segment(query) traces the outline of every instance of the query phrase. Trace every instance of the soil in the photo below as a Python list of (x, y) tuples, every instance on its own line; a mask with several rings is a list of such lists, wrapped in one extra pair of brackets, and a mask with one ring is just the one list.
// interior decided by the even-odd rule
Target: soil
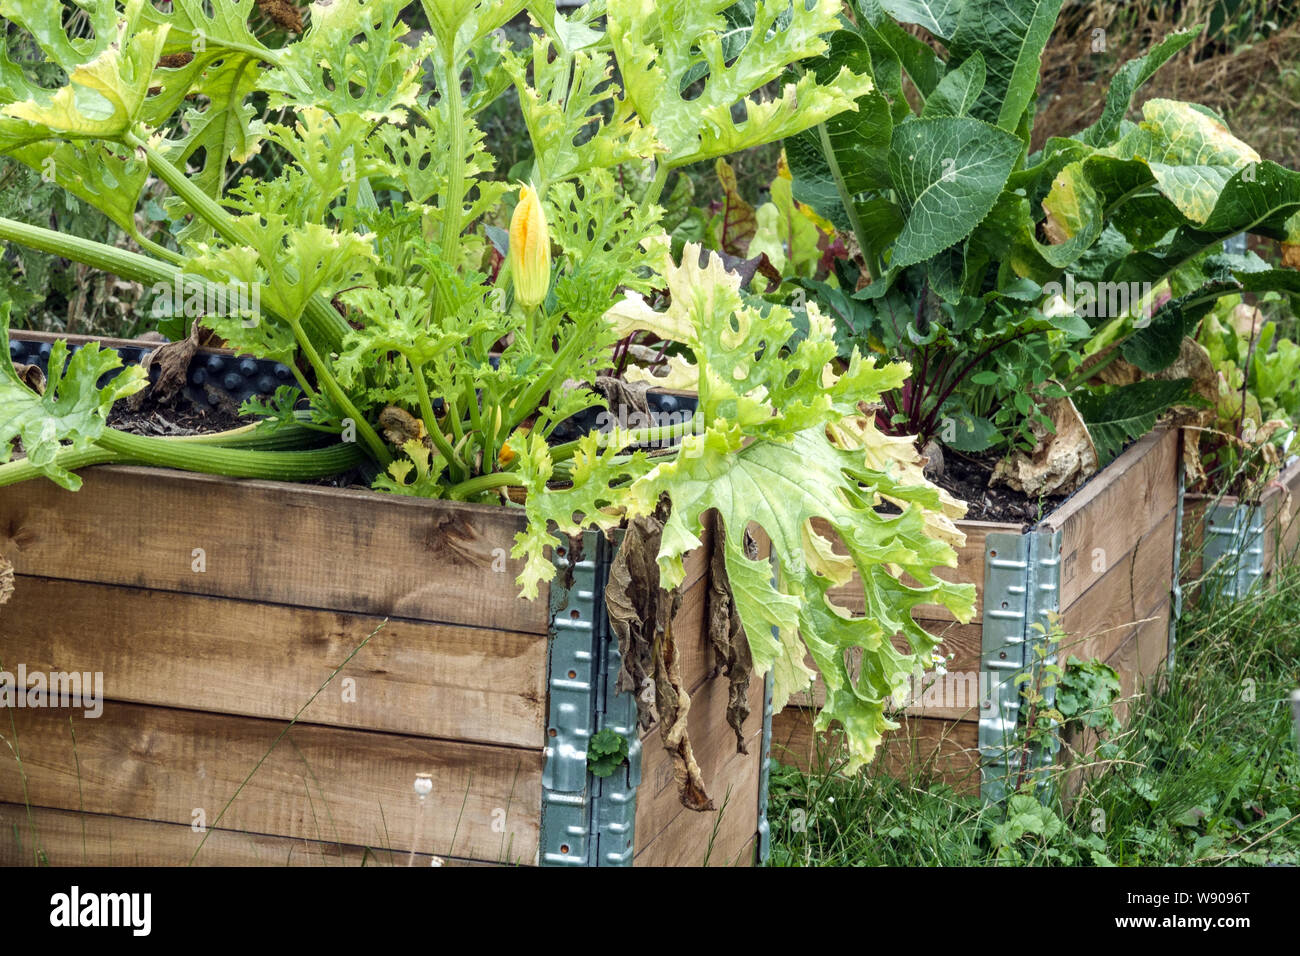
[[(110, 426), (132, 434), (163, 437), (208, 434), (234, 429), (255, 422), (257, 418), (250, 416), (239, 416), (229, 401), (205, 407), (190, 400), (181, 392), (172, 403), (159, 403), (152, 401), (146, 391), (138, 409), (128, 409), (128, 402), (119, 402), (111, 411), (108, 420)], [(322, 487), (370, 489), (370, 483), (357, 468), (340, 475), (308, 481), (303, 483)]]
[[(1065, 495), (1032, 500), (1004, 486), (990, 487), (989, 482), (998, 459), (997, 455), (967, 455), (949, 449), (945, 451), (943, 475), (931, 477), (941, 487), (968, 505), (966, 519), (1012, 523), (1027, 527), (1036, 523), (1060, 503)], [(172, 436), (202, 434), (232, 429), (253, 422), (255, 418), (239, 416), (227, 402), (205, 408), (180, 394), (173, 404), (160, 405), (149, 400), (147, 395), (137, 410), (128, 410), (126, 401), (117, 404), (109, 418), (109, 425), (135, 434), (153, 436)], [(344, 475), (307, 482), (313, 485), (344, 488), (369, 488), (370, 483), (358, 469)]]
[(240, 417), (224, 406), (205, 408), (181, 397), (175, 406), (160, 406), (146, 397), (138, 410), (127, 409), (127, 401), (116, 403), (107, 420), (110, 426), (133, 434), (145, 436), (181, 436), (205, 434), (233, 429), (255, 421), (250, 417)]
[(1031, 499), (1003, 485), (990, 487), (989, 483), (999, 456), (995, 454), (969, 455), (946, 449), (944, 453), (944, 473), (931, 479), (955, 497), (966, 502), (968, 506), (966, 518), (970, 520), (1017, 523), (1025, 527), (1035, 524), (1064, 500), (1066, 496), (1051, 496), (1040, 499)]

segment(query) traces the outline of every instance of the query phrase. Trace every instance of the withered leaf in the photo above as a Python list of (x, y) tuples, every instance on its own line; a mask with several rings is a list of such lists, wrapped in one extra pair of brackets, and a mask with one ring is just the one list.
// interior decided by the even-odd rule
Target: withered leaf
[(657, 560), (664, 523), (669, 513), (669, 500), (664, 496), (654, 514), (631, 520), (612, 564), (604, 596), (610, 624), (619, 641), (622, 663), (617, 685), (620, 692), (631, 692), (637, 696), (639, 726), (644, 730), (659, 722), (661, 740), (671, 757), (680, 800), (689, 809), (703, 811), (715, 809), (705, 788), (688, 733), (690, 696), (682, 678), (679, 657), (671, 626), (681, 600), (679, 591), (669, 592), (660, 587)]
[(13, 566), (8, 560), (0, 555), (0, 605), (7, 603), (14, 593), (14, 584), (15, 578)]
[[(725, 672), (729, 680), (727, 719), (736, 736), (737, 751), (742, 754), (749, 753), (744, 741), (743, 726), (750, 713), (748, 696), (753, 667), (749, 644), (736, 609), (725, 565), (726, 530), (719, 521), (715, 526), (710, 557), (709, 636), (717, 661), (715, 672)], [(746, 531), (745, 552), (752, 558), (757, 559), (756, 546)]]
[(26, 386), (39, 395), (44, 395), (46, 384), (46, 378), (43, 372), (38, 366), (13, 362), (13, 367), (19, 378)]
[[(152, 383), (149, 388), (132, 396), (129, 400), (129, 407), (136, 411), (141, 408), (146, 399), (155, 405), (169, 405), (182, 393), (188, 380), (188, 370), (195, 354), (199, 348), (203, 332), (199, 322), (194, 322), (189, 337), (159, 346), (147, 355), (140, 364)], [(158, 370), (155, 378), (154, 369)]]

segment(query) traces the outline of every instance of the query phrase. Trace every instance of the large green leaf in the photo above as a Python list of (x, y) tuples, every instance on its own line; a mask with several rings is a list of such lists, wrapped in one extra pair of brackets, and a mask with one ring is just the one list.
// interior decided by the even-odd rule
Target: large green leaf
[[(608, 30), (629, 101), (665, 147), (665, 162), (676, 167), (795, 135), (847, 109), (871, 88), (870, 78), (842, 69), (830, 83), (820, 83), (809, 73), (768, 100), (755, 95), (763, 86), (779, 78), (792, 63), (823, 54), (827, 49), (823, 36), (839, 28), (839, 0), (816, 0), (812, 7), (761, 0), (756, 3), (752, 30), (741, 52), (729, 59), (723, 42), (732, 27), (723, 13), (735, 0), (609, 0)], [(683, 82), (693, 83), (691, 98), (684, 99)], [(738, 122), (732, 110), (744, 110), (744, 118)]]
[(894, 185), (905, 204), (906, 223), (895, 244), (890, 265), (892, 272), (921, 261), (966, 238), (993, 208), (1022, 149), (1019, 138), (971, 117), (941, 117), (908, 121), (895, 129), (889, 156), (890, 171)]
[(71, 141), (44, 140), (13, 149), (11, 155), (33, 169), (53, 178), (58, 185), (102, 212), (117, 225), (131, 235), (136, 231), (135, 217), (138, 201), (149, 175), (147, 164), (130, 149), (84, 140)]
[(986, 70), (982, 54), (977, 51), (959, 66), (947, 73), (927, 100), (921, 114), (923, 118), (946, 116), (965, 116), (971, 112), (983, 90), (986, 79)]
[(1267, 269), (1259, 271), (1238, 271), (1225, 278), (1215, 278), (1189, 293), (1167, 302), (1144, 324), (1135, 330), (1122, 346), (1122, 353), (1125, 359), (1142, 371), (1152, 373), (1165, 369), (1178, 358), (1183, 338), (1193, 333), (1201, 319), (1225, 296), (1278, 291), (1293, 295), (1300, 294), (1300, 274), (1290, 269)]
[[(114, 24), (118, 18), (117, 4), (112, 0), (76, 0), (73, 4), (89, 29), (69, 32), (72, 17), (64, 21), (66, 7), (61, 3), (52, 3), (47, 0), (0, 0), (0, 17), (17, 25), (31, 35), (47, 59), (69, 71), (76, 65), (94, 59), (112, 44), (115, 36)], [(141, 8), (142, 0), (132, 0), (124, 5), (128, 14)]]
[(147, 386), (147, 377), (139, 366), (126, 367), (102, 387), (98, 383), (102, 377), (123, 367), (119, 354), (92, 343), (77, 349), (69, 358), (66, 342), (57, 340), (50, 351), (46, 389), (39, 395), (22, 383), (8, 358), (10, 309), (7, 303), (0, 306), (0, 341), (4, 357), (0, 362), (0, 463), (10, 460), (13, 440), (20, 440), (28, 461), (47, 477), (71, 491), (80, 488), (80, 479), (57, 464), (56, 456), (63, 449), (87, 450), (103, 433), (111, 406), (119, 399), (138, 392)]
[[(890, 188), (887, 160), (892, 127), (891, 106), (880, 89), (874, 88), (856, 99), (857, 111), (845, 111), (784, 141), (786, 153), (795, 186), (795, 196), (845, 231), (852, 231), (863, 240), (862, 217), (856, 206), (865, 192)], [(831, 35), (827, 55), (808, 64), (823, 83), (829, 81), (845, 66), (857, 74), (869, 75), (872, 71), (871, 53), (864, 35), (850, 27)]]
[(318, 106), (333, 113), (356, 113), (371, 121), (403, 122), (421, 92), (421, 65), (433, 46), (430, 36), (417, 44), (403, 42), (410, 29), (399, 19), (406, 0), (338, 0), (314, 3), (311, 25), (304, 37), (279, 53), (280, 68), (262, 73), (259, 86), (270, 94), (270, 107)]
[(1198, 223), (1206, 220), (1228, 180), (1239, 171), (1261, 159), (1255, 150), (1232, 135), (1222, 123), (1190, 104), (1157, 98), (1143, 105), (1143, 122), (1126, 134), (1114, 147), (1113, 155), (1145, 161), (1155, 177), (1158, 188), (1188, 220)]
[(961, 63), (977, 52), (983, 54), (988, 78), (972, 115), (986, 120), (1009, 132), (1016, 131), (1030, 106), (1037, 86), (1042, 57), (1064, 0), (967, 0), (963, 6), (949, 47), (952, 61)]
[(535, 180), (538, 186), (570, 178), (592, 168), (613, 168), (625, 162), (653, 157), (661, 149), (652, 130), (645, 128), (627, 100), (613, 100), (615, 89), (608, 82), (613, 72), (612, 57), (605, 52), (574, 52), (571, 61), (557, 55), (555, 49), (542, 37), (534, 37), (531, 59), (511, 53), (503, 61), (518, 91), (523, 118), (534, 148)]
[(1136, 249), (1153, 247), (1175, 228), (1203, 224), (1215, 208), (1228, 181), (1244, 169), (1253, 177), (1258, 156), (1250, 147), (1234, 137), (1221, 124), (1189, 104), (1154, 99), (1143, 106), (1145, 120), (1112, 145), (1063, 166), (1052, 178), (1051, 189), (1043, 202), (1051, 244), (1037, 244), (1038, 252), (1055, 267), (1069, 266), (1096, 241), (1107, 221), (1114, 225)]
[(1104, 467), (1118, 455), (1128, 443), (1148, 433), (1154, 427), (1158, 417), (1173, 406), (1187, 400), (1192, 393), (1191, 379), (1144, 380), (1100, 394), (1083, 391), (1076, 393), (1073, 399), (1089, 430), (1097, 449), (1100, 467)]
[(1116, 280), (1158, 282), (1184, 263), (1203, 252), (1242, 232), (1252, 232), (1278, 239), (1284, 238), (1287, 219), (1300, 211), (1300, 174), (1268, 161), (1246, 167), (1234, 174), (1224, 187), (1211, 211), (1201, 224), (1182, 226), (1169, 243), (1153, 250), (1135, 252), (1119, 263), (1114, 273)]
[(1198, 25), (1192, 29), (1172, 33), (1142, 56), (1129, 61), (1112, 77), (1102, 115), (1095, 123), (1080, 133), (1078, 137), (1091, 146), (1100, 147), (1111, 145), (1114, 141), (1135, 94), (1162, 65), (1196, 38), (1202, 28)]
[(900, 26), (882, 7), (879, 0), (854, 0), (858, 9), (857, 25), (870, 47), (872, 56), (877, 65), (876, 78), (894, 103), (896, 122), (911, 112), (903, 93), (901, 74), (905, 72), (920, 93), (928, 97), (937, 86), (945, 72), (945, 64), (931, 46)]
[[(868, 467), (861, 453), (839, 449), (828, 441), (824, 426), (801, 431), (789, 442), (756, 442), (742, 448), (740, 431), (720, 421), (671, 464), (661, 466), (632, 486), (641, 509), (652, 509), (662, 492), (670, 496), (674, 510), (664, 529), (659, 564), (665, 585), (680, 584), (682, 555), (700, 546), (704, 514), (715, 509), (728, 531), (725, 555), (727, 574), (758, 674), (775, 669), (780, 685), (776, 697), (782, 704), (810, 676), (802, 663), (806, 647), (826, 686), (826, 701), (816, 723), (823, 730), (836, 721), (844, 728), (850, 748), (850, 769), (870, 760), (885, 731), (896, 726), (883, 715), (887, 700), (906, 682), (910, 669), (931, 653), (937, 642), (911, 618), (914, 607), (935, 601), (951, 606), (960, 620), (969, 618), (971, 588), (941, 582), (932, 569), (953, 559), (947, 545), (927, 536), (921, 509), (940, 507), (936, 488), (900, 485), (887, 474)], [(808, 545), (811, 519), (824, 519), (845, 547), (862, 583), (866, 616), (844, 617), (828, 599), (826, 591), (836, 582)], [(774, 585), (771, 564), (750, 559), (744, 552), (742, 530), (752, 524), (764, 529), (780, 572)], [(867, 488), (907, 504), (902, 515), (882, 515)], [(850, 650), (862, 651), (862, 666), (855, 682), (846, 664)], [(890, 642), (895, 633), (906, 635), (913, 653), (899, 653)], [(906, 586), (895, 574), (907, 572), (917, 583)]]
[(136, 29), (140, 6), (138, 2), (128, 5), (128, 13), (117, 23), (113, 41), (92, 60), (77, 63), (68, 70), (68, 83), (50, 95), (41, 90), (30, 99), (0, 106), (0, 152), (6, 152), (18, 147), (47, 138), (121, 140), (140, 118), (151, 83), (154, 67), (161, 55), (167, 31), (165, 27), (148, 30)]
[(880, 6), (898, 21), (905, 23), (914, 23), (924, 27), (937, 38), (946, 39), (950, 38), (957, 24), (958, 16), (964, 0), (879, 0)]
[[(662, 493), (672, 498), (672, 517), (665, 525), (658, 562), (665, 587), (679, 586), (684, 576), (683, 555), (700, 544), (703, 514), (716, 509), (727, 528), (726, 570), (758, 672), (776, 670), (778, 707), (808, 680), (804, 656), (810, 654), (829, 690), (819, 726), (838, 720), (848, 732), (853, 764), (869, 760), (885, 729), (884, 704), (916, 659), (891, 647), (891, 636), (905, 634), (915, 653), (928, 654), (935, 641), (910, 618), (914, 606), (935, 601), (949, 606), (960, 619), (970, 615), (971, 590), (939, 581), (932, 569), (955, 559), (948, 544), (930, 531), (929, 518), (942, 507), (938, 490), (889, 467), (873, 429), (864, 446), (833, 445), (826, 430), (856, 413), (856, 406), (902, 384), (905, 366), (876, 367), (853, 353), (842, 376), (831, 376), (827, 364), (836, 354), (833, 325), (810, 305), (807, 336), (783, 350), (795, 334), (789, 312), (775, 305), (763, 313), (742, 301), (738, 278), (713, 257), (702, 267), (697, 247), (687, 245), (681, 266), (666, 263), (660, 267), (672, 301), (662, 314), (633, 299), (610, 312), (619, 333), (640, 328), (687, 347), (698, 375), (702, 432), (685, 437), (681, 453), (637, 477), (629, 492), (631, 514), (652, 513)], [(863, 585), (867, 616), (856, 619), (840, 613), (826, 599), (827, 590), (856, 570)], [(756, 523), (769, 536), (780, 575), (774, 584), (772, 566), (744, 554), (742, 529)], [(811, 530), (811, 519), (825, 519), (849, 552), (847, 558), (833, 559), (828, 541)], [(862, 672), (855, 684), (845, 668), (846, 650), (862, 650)], [(883, 515), (873, 507), (883, 496), (901, 505), (903, 514)], [(904, 585), (902, 572), (916, 582)]]

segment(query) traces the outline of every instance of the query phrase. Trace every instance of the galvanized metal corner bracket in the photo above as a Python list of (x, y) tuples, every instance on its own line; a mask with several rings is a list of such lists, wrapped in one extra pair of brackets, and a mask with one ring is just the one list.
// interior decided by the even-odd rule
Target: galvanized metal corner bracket
[[(596, 531), (583, 535), (581, 559), (572, 565), (572, 581), (567, 583), (570, 556), (556, 552), (555, 560), (561, 571), (551, 586), (551, 626), (548, 662), (549, 712), (544, 756), (541, 835), (538, 862), (544, 866), (631, 866), (635, 847), (636, 792), (641, 780), (641, 749), (635, 696), (616, 690), (621, 661), (618, 643), (610, 631), (604, 604), (604, 589), (616, 546)], [(628, 739), (629, 756), (626, 764), (608, 778), (596, 778), (588, 771), (587, 750), (591, 736), (607, 727)]]
[(1259, 582), (1264, 573), (1265, 517), (1263, 507), (1253, 505), (1215, 503), (1207, 509), (1205, 521), (1204, 562), (1207, 572), (1207, 584), (1213, 593), (1230, 601), (1242, 600)]
[[(1060, 744), (1054, 742), (1047, 749), (1024, 747), (1020, 733), (1021, 689), (1027, 681), (1035, 681), (1042, 667), (1056, 664), (1056, 647), (1051, 643), (1052, 619), (1060, 609), (1061, 532), (1032, 531), (1021, 534), (991, 533), (986, 537), (984, 596), (981, 653), (981, 692), (978, 744), (981, 761), (981, 799), (986, 803), (1002, 802), (1013, 789), (1023, 770), (1041, 784)], [(1043, 688), (1048, 705), (1054, 701), (1054, 687)]]

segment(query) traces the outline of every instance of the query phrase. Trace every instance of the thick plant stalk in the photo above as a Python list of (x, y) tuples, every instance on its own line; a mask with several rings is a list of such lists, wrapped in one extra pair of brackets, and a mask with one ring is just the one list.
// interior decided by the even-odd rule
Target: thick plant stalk
[(115, 452), (138, 463), (230, 477), (291, 481), (301, 481), (334, 476), (360, 464), (364, 457), (357, 443), (340, 443), (319, 449), (288, 451), (268, 451), (174, 442), (167, 439), (133, 435), (110, 428), (98, 440), (99, 446)]
[[(198, 276), (186, 273), (180, 266), (98, 242), (0, 217), (0, 240), (11, 242), (33, 249), (70, 259), (127, 280), (151, 286), (161, 284), (172, 288), (183, 274), (187, 283), (201, 284), (205, 287), (216, 284)], [(315, 340), (323, 343), (330, 351), (337, 350), (348, 329), (346, 322), (327, 302), (323, 311), (313, 299), (304, 315), (304, 325)]]
[[(89, 449), (77, 450), (67, 447), (55, 455), (55, 464), (69, 472), (99, 464), (147, 464), (226, 476), (286, 480), (304, 480), (333, 476), (359, 464), (363, 457), (355, 444), (336, 444), (325, 448), (305, 449), (304, 445), (320, 440), (320, 433), (303, 425), (290, 425), (271, 430), (254, 424), (223, 432), (191, 436), (159, 437), (136, 436), (114, 429), (108, 429), (106, 440)], [(0, 465), (0, 487), (41, 477), (43, 472), (26, 459), (19, 459)]]

